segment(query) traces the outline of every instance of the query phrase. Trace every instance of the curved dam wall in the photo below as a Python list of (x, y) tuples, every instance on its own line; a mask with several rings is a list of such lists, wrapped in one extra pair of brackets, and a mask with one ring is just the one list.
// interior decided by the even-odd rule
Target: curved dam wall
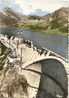
[[(63, 64), (57, 60), (53, 59), (45, 59), (47, 60), (43, 60), (33, 63), (34, 64), (40, 65), (39, 64), (41, 65), (41, 73), (39, 72), (38, 74), (42, 75), (41, 76), (39, 88), (38, 93), (36, 98), (67, 98), (68, 94), (68, 79), (67, 74), (65, 68)], [(29, 68), (30, 67), (27, 67), (27, 71)]]
[[(30, 93), (28, 98), (33, 98), (34, 92), (38, 93), (36, 98), (67, 98), (68, 94), (68, 80), (66, 67), (64, 63), (65, 62), (63, 58), (57, 54), (53, 53), (52, 51), (46, 50), (40, 47), (40, 50), (39, 47), (34, 46), (33, 43), (26, 40), (24, 40), (17, 38), (11, 37), (9, 40), (8, 38), (4, 36), (4, 38), (2, 35), (1, 42), (2, 44), (8, 48), (9, 48), (13, 51), (9, 54), (11, 55), (8, 55), (8, 59), (11, 64), (10, 67), (14, 62), (14, 65), (17, 69), (19, 73), (25, 75), (27, 79), (27, 81), (31, 84), (35, 86), (34, 90), (31, 89), (29, 93)], [(20, 67), (24, 68), (23, 69), (23, 73), (22, 70)], [(30, 71), (30, 73), (27, 72)], [(18, 70), (21, 69), (20, 71)], [(34, 78), (32, 77), (35, 76)], [(38, 89), (37, 91), (35, 90)], [(18, 69), (17, 67), (18, 65)], [(37, 75), (35, 75), (36, 73)], [(37, 78), (35, 77), (37, 76)], [(32, 96), (31, 94), (32, 92)]]

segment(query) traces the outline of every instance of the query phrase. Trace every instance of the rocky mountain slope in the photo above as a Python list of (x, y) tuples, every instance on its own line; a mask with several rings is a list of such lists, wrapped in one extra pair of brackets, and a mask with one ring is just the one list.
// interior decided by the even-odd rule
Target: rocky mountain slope
[(68, 30), (67, 24), (68, 20), (68, 18), (69, 8), (62, 7), (64, 8), (61, 8), (54, 12), (44, 16), (37, 16), (31, 15), (33, 16), (28, 16), (22, 15), (16, 12), (9, 8), (6, 8), (4, 11), (0, 12), (0, 26), (5, 27), (3, 26), (7, 26), (10, 27), (8, 26), (18, 27), (26, 29), (30, 29), (31, 30), (44, 32), (47, 33), (45, 32), (50, 33), (56, 33), (61, 34), (59, 33), (66, 34), (67, 34)]
[(3, 26), (15, 26), (17, 24), (20, 19), (20, 18), (19, 14), (12, 10), (13, 9), (7, 8), (5, 9), (3, 10), (5, 11), (0, 12), (0, 25)]
[[(37, 31), (39, 29), (43, 31), (47, 31), (48, 33), (51, 33), (54, 32), (54, 33), (56, 32), (56, 33), (64, 33), (64, 34), (68, 32), (67, 22), (68, 22), (68, 13), (69, 13), (69, 8), (65, 8), (64, 7), (60, 9), (57, 10), (57, 11), (53, 12), (54, 13), (49, 14), (42, 17), (38, 17), (38, 16), (36, 16), (34, 17), (34, 16), (30, 17), (30, 18), (35, 20), (37, 19), (38, 20), (37, 25), (31, 25), (31, 27), (32, 29), (36, 29)], [(37, 28), (39, 28), (37, 29)]]
[(52, 30), (53, 29), (57, 29), (62, 32), (65, 33), (69, 32), (68, 31), (67, 22), (68, 24), (68, 18), (69, 8), (62, 8), (58, 10), (53, 13), (49, 16), (49, 24)]

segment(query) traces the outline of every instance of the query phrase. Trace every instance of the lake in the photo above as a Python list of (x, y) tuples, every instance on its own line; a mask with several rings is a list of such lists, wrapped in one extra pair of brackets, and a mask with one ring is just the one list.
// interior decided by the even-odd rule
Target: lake
[(45, 35), (40, 32), (39, 34), (39, 32), (35, 32), (28, 30), (14, 28), (10, 27), (12, 28), (0, 28), (0, 33), (3, 33), (11, 35), (11, 34), (15, 36), (16, 36), (30, 40), (32, 40), (34, 44), (40, 45), (42, 47), (47, 48), (59, 54), (64, 57), (67, 57), (67, 36), (59, 35), (47, 35), (49, 34)]

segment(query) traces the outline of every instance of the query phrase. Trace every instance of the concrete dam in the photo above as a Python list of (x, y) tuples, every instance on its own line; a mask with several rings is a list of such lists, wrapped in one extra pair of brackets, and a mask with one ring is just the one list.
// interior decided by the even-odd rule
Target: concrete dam
[[(50, 50), (45, 48), (38, 45), (34, 45), (32, 41), (31, 40), (27, 40), (23, 38), (20, 38), (12, 36), (9, 39), (7, 35), (0, 35), (0, 70), (1, 74), (0, 79), (0, 96), (6, 96), (2, 98), (11, 98), (12, 95), (12, 98), (17, 98), (18, 95), (18, 98), (69, 98), (68, 92), (69, 88), (69, 67), (66, 59), (58, 54)], [(19, 88), (17, 91), (17, 89), (13, 87), (12, 89), (14, 92), (12, 93), (10, 88), (10, 95), (8, 90), (4, 90), (11, 87), (9, 86), (16, 83), (13, 82), (12, 84), (13, 78), (18, 81), (15, 82), (20, 83), (25, 83), (22, 81), (23, 82), (18, 82), (21, 76), (24, 76), (26, 78), (27, 90), (28, 94), (22, 94), (23, 97), (21, 97), (21, 93), (19, 92), (22, 92), (21, 86), (17, 87)], [(16, 79), (17, 75), (19, 75), (19, 78)], [(6, 81), (10, 81), (10, 83), (6, 83)], [(15, 71), (13, 71), (14, 69)], [(10, 77), (9, 75), (10, 73)], [(16, 75), (15, 73), (16, 72)], [(8, 77), (10, 78), (7, 78)]]

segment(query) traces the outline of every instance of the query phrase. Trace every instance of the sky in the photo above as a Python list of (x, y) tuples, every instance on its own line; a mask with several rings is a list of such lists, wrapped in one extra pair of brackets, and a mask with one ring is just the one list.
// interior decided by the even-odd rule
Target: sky
[(28, 15), (29, 14), (32, 12), (33, 12), (37, 9), (41, 9), (43, 11), (49, 12), (49, 13), (54, 11), (62, 7), (67, 7), (69, 4), (69, 0), (0, 0), (0, 9), (1, 9), (7, 6), (13, 8), (11, 9), (15, 9), (17, 11)]

